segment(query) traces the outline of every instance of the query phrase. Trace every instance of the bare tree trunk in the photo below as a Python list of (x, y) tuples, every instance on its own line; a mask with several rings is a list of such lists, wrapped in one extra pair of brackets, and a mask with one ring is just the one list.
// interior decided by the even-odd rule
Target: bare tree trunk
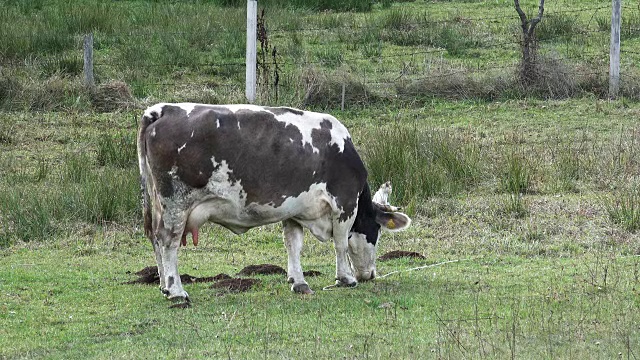
[(522, 63), (520, 69), (520, 79), (524, 86), (529, 85), (536, 81), (537, 73), (535, 65), (536, 50), (535, 35), (534, 31), (536, 26), (542, 19), (544, 11), (544, 0), (540, 0), (538, 13), (537, 17), (529, 20), (524, 12), (521, 8), (518, 0), (514, 0), (516, 10), (520, 18), (523, 37), (521, 46), (522, 54)]

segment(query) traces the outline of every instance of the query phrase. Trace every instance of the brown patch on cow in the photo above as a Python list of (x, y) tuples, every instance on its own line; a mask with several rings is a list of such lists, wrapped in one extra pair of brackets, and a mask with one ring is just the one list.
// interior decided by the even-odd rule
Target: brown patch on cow
[(308, 271), (304, 271), (303, 274), (306, 277), (310, 277), (321, 276), (322, 274), (321, 272), (314, 270), (310, 270)]
[(425, 259), (425, 257), (421, 254), (416, 252), (397, 250), (396, 251), (392, 251), (385, 254), (379, 257), (378, 260), (383, 261), (400, 258), (412, 258)]
[(256, 279), (238, 278), (232, 278), (230, 279), (220, 280), (212, 285), (211, 288), (223, 290), (227, 292), (246, 292), (261, 281)]
[(285, 270), (281, 267), (276, 265), (270, 264), (260, 264), (258, 265), (251, 265), (247, 266), (240, 271), (238, 275), (248, 276), (255, 275), (273, 275), (271, 274), (285, 275), (287, 274)]

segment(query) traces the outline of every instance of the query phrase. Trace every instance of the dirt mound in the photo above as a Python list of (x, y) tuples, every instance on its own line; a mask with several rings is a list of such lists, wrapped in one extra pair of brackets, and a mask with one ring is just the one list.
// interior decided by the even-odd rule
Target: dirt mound
[(310, 270), (308, 271), (304, 271), (303, 274), (306, 278), (307, 277), (321, 276), (322, 274), (321, 272), (314, 270)]
[[(126, 284), (159, 284), (159, 276), (157, 266), (148, 266), (139, 271), (138, 271), (133, 274), (138, 275), (138, 279), (133, 280), (123, 283)], [(132, 272), (127, 271), (127, 274), (130, 274)]]
[[(132, 280), (124, 283), (127, 284), (151, 284), (160, 285), (159, 276), (157, 266), (150, 266), (145, 268), (133, 274), (138, 275), (138, 279)], [(231, 279), (231, 276), (222, 273), (212, 277), (196, 277), (188, 274), (184, 274), (180, 275), (181, 281), (183, 284), (200, 283), (209, 282), (213, 282), (225, 279)], [(126, 272), (130, 274), (132, 272)]]
[(400, 258), (412, 258), (425, 259), (425, 257), (421, 254), (416, 252), (397, 250), (396, 251), (392, 251), (385, 254), (379, 257), (378, 260), (383, 261)]
[(260, 264), (258, 265), (251, 265), (247, 266), (240, 271), (238, 275), (248, 276), (255, 275), (273, 275), (271, 274), (285, 275), (287, 274), (285, 270), (281, 267), (276, 265), (270, 264)]
[(227, 279), (221, 280), (213, 284), (211, 288), (224, 290), (230, 292), (242, 292), (247, 291), (260, 282), (260, 280), (255, 279), (231, 278)]

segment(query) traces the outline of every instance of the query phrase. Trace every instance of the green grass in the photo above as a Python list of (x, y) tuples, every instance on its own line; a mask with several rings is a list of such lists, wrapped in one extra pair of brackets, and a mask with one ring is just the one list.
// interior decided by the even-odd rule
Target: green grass
[[(204, 284), (185, 285), (195, 305), (189, 309), (169, 309), (156, 286), (124, 285), (134, 277), (130, 273), (155, 263), (150, 245), (141, 232), (137, 170), (132, 158), (134, 122), (139, 113), (0, 113), (3, 122), (12, 129), (12, 142), (2, 143), (2, 158), (13, 165), (0, 167), (0, 246), (0, 356), (40, 358), (133, 357), (332, 358), (336, 356), (382, 358), (442, 357), (521, 358), (609, 357), (633, 355), (640, 336), (637, 327), (638, 235), (611, 219), (602, 199), (609, 195), (625, 198), (604, 185), (611, 174), (634, 174), (637, 146), (634, 116), (638, 105), (620, 102), (596, 103), (588, 99), (559, 102), (537, 101), (493, 103), (433, 102), (423, 108), (380, 108), (333, 113), (347, 125), (370, 170), (372, 187), (391, 178), (395, 189), (391, 201), (412, 215), (414, 223), (408, 232), (384, 235), (378, 253), (401, 249), (423, 253), (428, 259), (378, 262), (379, 274), (455, 259), (460, 262), (393, 275), (347, 290), (321, 291), (334, 280), (334, 247), (306, 236), (303, 268), (321, 271), (322, 276), (307, 278), (316, 295), (305, 298), (291, 293), (284, 277), (261, 276), (262, 283), (248, 293), (224, 294)], [(212, 276), (222, 272), (235, 275), (245, 265), (264, 263), (287, 264), (278, 223), (237, 236), (219, 227), (202, 227), (201, 247), (180, 250), (180, 271), (196, 276)], [(514, 154), (524, 154), (536, 163), (521, 161), (514, 166), (531, 171), (535, 192), (505, 200), (510, 194), (496, 192)], [(108, 154), (105, 144), (118, 144), (123, 160), (98, 163), (98, 153)], [(570, 191), (555, 186), (558, 171), (580, 184)], [(33, 180), (43, 161), (48, 167), (40, 181)], [(24, 178), (6, 176), (19, 166), (24, 170)], [(423, 192), (431, 186), (441, 186), (439, 192)], [(40, 126), (32, 126), (35, 115)]]
[[(414, 218), (409, 231), (383, 235), (378, 252), (401, 250), (421, 252), (427, 259), (378, 262), (379, 274), (455, 259), (462, 261), (394, 275), (347, 290), (321, 291), (334, 280), (334, 247), (307, 236), (302, 261), (305, 270), (319, 270), (323, 275), (306, 279), (317, 293), (307, 297), (292, 294), (283, 277), (261, 276), (262, 283), (248, 293), (225, 294), (201, 284), (185, 285), (195, 305), (189, 309), (170, 309), (155, 286), (125, 285), (133, 272), (156, 262), (141, 229), (135, 134), (141, 106), (158, 101), (243, 102), (245, 2), (232, 0), (189, 2), (144, 1), (64, 3), (56, 0), (4, 1), (0, 7), (0, 339), (0, 358), (426, 358), (637, 358), (640, 339), (638, 303), (638, 196), (635, 181), (638, 175), (638, 105), (632, 56), (624, 61), (624, 99), (606, 102), (606, 70), (600, 60), (607, 43), (610, 2), (581, 0), (546, 3), (545, 19), (539, 28), (542, 77), (533, 89), (519, 88), (514, 81), (518, 52), (518, 20), (511, 1), (303, 2), (264, 1), (270, 44), (278, 49), (280, 70), (279, 104), (326, 110), (345, 122), (369, 170), (371, 187), (391, 179), (394, 191), (390, 200)], [(237, 236), (214, 225), (201, 228), (201, 247), (180, 249), (180, 271), (196, 276), (233, 275), (248, 264), (287, 264), (279, 224), (274, 224)], [(81, 86), (81, 34), (94, 31), (97, 82), (123, 81), (135, 96), (101, 114), (93, 111), (100, 100)], [(624, 9), (623, 49), (638, 51), (633, 34), (638, 15), (632, 8)], [(272, 90), (259, 89), (264, 104), (276, 102)], [(535, 14), (535, 1), (522, 1), (527, 13)], [(566, 13), (562, 11), (601, 6), (606, 9)], [(338, 111), (345, 85), (345, 111)]]

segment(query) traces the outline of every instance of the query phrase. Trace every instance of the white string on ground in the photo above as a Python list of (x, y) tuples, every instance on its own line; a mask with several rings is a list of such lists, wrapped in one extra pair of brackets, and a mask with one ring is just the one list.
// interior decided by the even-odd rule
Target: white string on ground
[(387, 277), (387, 276), (403, 272), (407, 272), (412, 271), (428, 268), (444, 265), (445, 264), (458, 262), (471, 260), (471, 258), (467, 258), (465, 259), (459, 259), (451, 260), (433, 264), (421, 266), (409, 269), (403, 270), (399, 270), (393, 271), (384, 275), (377, 277), (378, 279)]
[[(431, 264), (403, 270), (397, 270), (375, 278), (378, 279), (384, 278), (390, 275), (405, 272), (413, 271), (422, 269), (435, 267), (451, 263), (466, 261), (473, 259), (471, 258), (467, 258), (465, 259), (460, 259), (450, 260), (438, 263)], [(336, 290), (335, 288), (339, 287), (339, 285), (335, 284), (326, 286), (321, 290), (325, 291), (329, 291)]]

